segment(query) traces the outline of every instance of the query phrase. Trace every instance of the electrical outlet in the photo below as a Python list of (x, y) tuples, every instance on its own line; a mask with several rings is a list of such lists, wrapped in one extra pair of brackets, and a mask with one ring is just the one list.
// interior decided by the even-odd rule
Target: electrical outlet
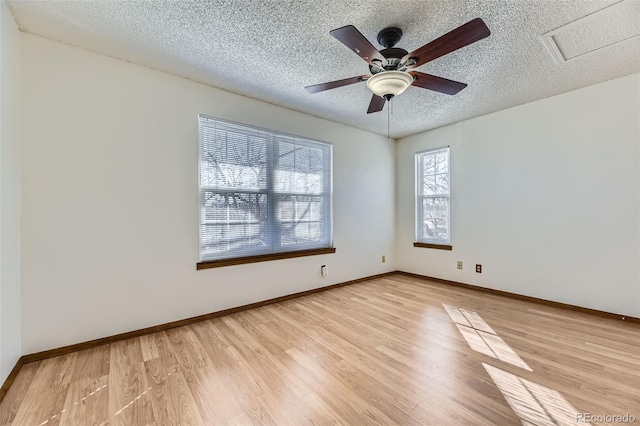
[(482, 273), (482, 265), (480, 264), (476, 264), (476, 273)]
[(463, 268), (463, 262), (461, 261), (457, 261), (457, 269), (462, 270)]
[(386, 256), (384, 255), (382, 255), (381, 259), (382, 263), (385, 263), (386, 261)]
[(321, 275), (324, 276), (322, 277), (327, 276), (327, 269), (326, 265), (322, 265), (321, 268)]

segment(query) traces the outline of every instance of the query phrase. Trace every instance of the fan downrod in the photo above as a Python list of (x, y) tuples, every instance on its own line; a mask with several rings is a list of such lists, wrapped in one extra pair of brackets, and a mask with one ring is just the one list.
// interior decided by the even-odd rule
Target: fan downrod
[(377, 40), (380, 45), (388, 49), (393, 47), (399, 42), (403, 35), (402, 30), (396, 27), (389, 27), (380, 31), (377, 36)]

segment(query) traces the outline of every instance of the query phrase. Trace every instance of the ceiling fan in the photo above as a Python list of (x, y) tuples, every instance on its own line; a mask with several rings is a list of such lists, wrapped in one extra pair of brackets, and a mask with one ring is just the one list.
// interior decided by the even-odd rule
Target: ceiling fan
[(413, 70), (424, 64), (489, 36), (490, 32), (482, 19), (476, 18), (410, 53), (403, 49), (395, 47), (402, 36), (402, 31), (395, 27), (386, 28), (379, 32), (377, 40), (385, 49), (378, 51), (354, 26), (349, 25), (330, 31), (330, 34), (352, 50), (369, 64), (370, 74), (363, 75), (305, 87), (310, 94), (365, 81), (373, 94), (367, 113), (380, 112), (387, 101), (403, 92), (411, 85), (451, 95), (456, 94), (467, 86), (467, 84)]

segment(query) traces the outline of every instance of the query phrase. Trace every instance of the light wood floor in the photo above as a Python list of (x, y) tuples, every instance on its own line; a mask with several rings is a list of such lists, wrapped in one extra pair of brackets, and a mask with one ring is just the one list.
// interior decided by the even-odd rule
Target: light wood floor
[(147, 425), (264, 424), (295, 425), (314, 424), (491, 425), (572, 424), (576, 413), (620, 415), (628, 413), (640, 421), (640, 325), (509, 299), (399, 275), (392, 275), (196, 324), (25, 365), (0, 406), (0, 425)]

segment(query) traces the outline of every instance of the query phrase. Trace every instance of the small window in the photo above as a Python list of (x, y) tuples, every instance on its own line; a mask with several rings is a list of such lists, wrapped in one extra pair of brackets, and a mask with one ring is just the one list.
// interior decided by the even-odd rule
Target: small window
[(331, 177), (332, 147), (327, 143), (199, 115), (200, 262), (207, 261), (332, 247), (332, 225), (331, 221), (332, 187)]
[(416, 241), (420, 243), (449, 245), (450, 241), (450, 195), (449, 146), (432, 150), (416, 153)]

